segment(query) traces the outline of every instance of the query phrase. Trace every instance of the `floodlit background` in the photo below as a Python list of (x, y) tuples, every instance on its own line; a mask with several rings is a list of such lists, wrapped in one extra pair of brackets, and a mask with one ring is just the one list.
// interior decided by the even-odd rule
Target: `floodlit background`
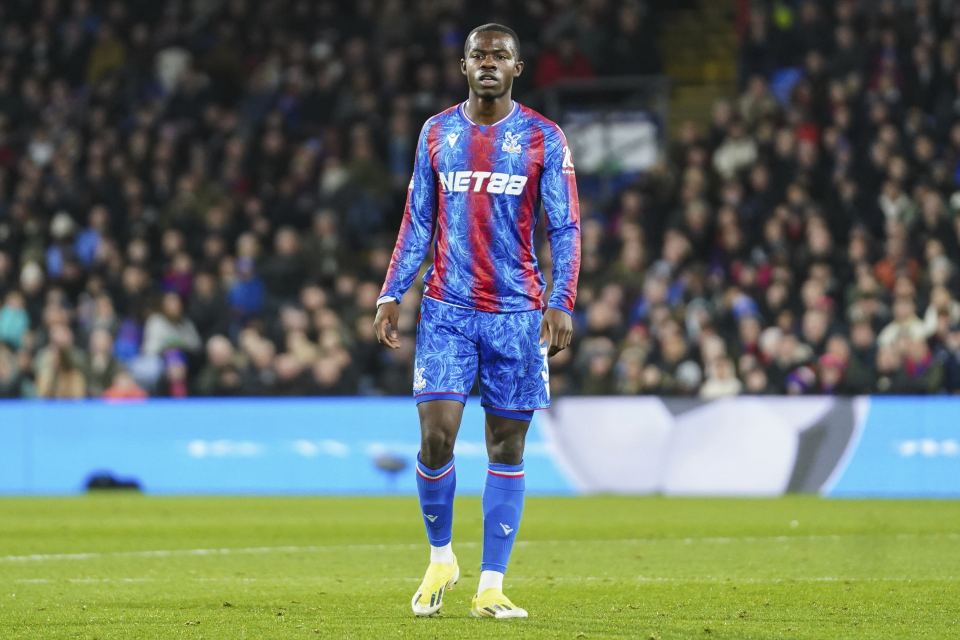
[[(411, 368), (421, 283), (402, 300), (399, 351), (379, 347), (372, 328), (376, 302), (398, 230), (418, 132), (425, 119), (467, 97), (458, 65), (467, 31), (492, 20), (516, 29), (527, 68), (514, 87), (514, 98), (560, 123), (574, 152), (582, 218), (583, 256), (573, 346), (550, 360), (552, 408), (536, 413), (526, 446), (526, 509), (505, 583), (508, 595), (531, 615), (497, 634), (528, 638), (831, 640), (960, 637), (960, 577), (955, 560), (960, 530), (960, 35), (960, 3), (942, 0), (0, 0), (0, 639), (167, 638), (491, 638), (495, 631), (467, 614), (479, 573), (486, 452), (479, 398), (470, 398), (456, 449), (457, 489), (453, 543), (463, 572), (439, 619), (414, 619), (409, 603), (428, 558), (412, 470), (420, 439)], [(540, 266), (549, 278), (550, 258), (541, 225)]]
[[(468, 27), (494, 19), (518, 30), (527, 67), (514, 96), (562, 124), (575, 152), (581, 198), (583, 251), (574, 346), (550, 361), (554, 408), (537, 415), (529, 455), (531, 489), (542, 493), (613, 492), (771, 495), (793, 490), (849, 495), (952, 495), (960, 491), (959, 448), (951, 423), (960, 406), (946, 396), (960, 390), (960, 189), (960, 56), (952, 2), (649, 2), (273, 1), (114, 2), (10, 0), (0, 7), (0, 391), (3, 493), (72, 493), (93, 483), (132, 482), (149, 492), (410, 493), (418, 430), (409, 394), (419, 283), (402, 303), (402, 349), (380, 349), (371, 329), (375, 303), (399, 224), (417, 132), (425, 118), (466, 97), (458, 62)], [(458, 453), (463, 461), (484, 462), (480, 411), (470, 407)], [(549, 274), (548, 244), (541, 241), (541, 266)]]

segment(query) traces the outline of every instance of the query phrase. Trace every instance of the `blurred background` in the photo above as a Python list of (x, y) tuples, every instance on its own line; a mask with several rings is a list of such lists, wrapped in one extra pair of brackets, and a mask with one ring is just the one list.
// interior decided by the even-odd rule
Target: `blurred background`
[[(353, 492), (412, 491), (418, 421), (409, 395), (419, 283), (403, 301), (400, 351), (380, 349), (372, 330), (375, 303), (398, 229), (418, 131), (424, 119), (467, 96), (459, 66), (465, 34), (478, 23), (503, 22), (518, 31), (526, 67), (513, 96), (562, 124), (575, 153), (581, 198), (583, 257), (573, 347), (550, 360), (554, 409), (537, 415), (529, 452), (533, 490), (710, 493), (960, 494), (954, 421), (960, 378), (960, 7), (947, 0), (681, 0), (380, 1), (234, 0), (5, 0), (0, 7), (0, 392), (3, 493), (71, 492), (91, 483), (134, 483), (155, 491)], [(479, 407), (470, 406), (457, 459), (484, 463)], [(346, 481), (340, 473), (360, 463), (370, 474)], [(541, 269), (550, 274), (549, 246), (542, 241)], [(27, 399), (111, 400), (56, 404)]]

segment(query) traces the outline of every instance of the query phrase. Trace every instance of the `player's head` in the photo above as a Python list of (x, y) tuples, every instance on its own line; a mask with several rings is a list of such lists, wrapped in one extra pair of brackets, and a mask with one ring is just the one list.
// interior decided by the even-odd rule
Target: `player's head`
[(519, 39), (516, 33), (508, 27), (494, 23), (488, 23), (474, 28), (467, 36), (464, 46), (464, 57), (461, 61), (461, 70), (467, 78), (470, 90), (479, 97), (492, 99), (511, 93), (513, 79), (521, 74), (524, 64), (519, 55)]

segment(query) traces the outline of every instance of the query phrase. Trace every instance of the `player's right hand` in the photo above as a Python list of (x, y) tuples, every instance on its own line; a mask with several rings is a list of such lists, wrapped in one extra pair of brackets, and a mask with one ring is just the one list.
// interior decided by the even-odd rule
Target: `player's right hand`
[(387, 346), (393, 349), (398, 349), (400, 346), (398, 331), (399, 313), (399, 304), (395, 301), (387, 301), (378, 305), (376, 316), (374, 322), (375, 333), (379, 343)]

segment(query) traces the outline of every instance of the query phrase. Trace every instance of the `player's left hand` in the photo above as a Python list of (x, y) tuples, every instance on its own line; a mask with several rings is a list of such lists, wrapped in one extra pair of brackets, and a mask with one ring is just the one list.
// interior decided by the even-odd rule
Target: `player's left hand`
[(548, 308), (543, 315), (540, 332), (540, 344), (549, 344), (548, 357), (551, 357), (569, 346), (572, 342), (573, 330), (572, 320), (570, 315), (558, 309)]

